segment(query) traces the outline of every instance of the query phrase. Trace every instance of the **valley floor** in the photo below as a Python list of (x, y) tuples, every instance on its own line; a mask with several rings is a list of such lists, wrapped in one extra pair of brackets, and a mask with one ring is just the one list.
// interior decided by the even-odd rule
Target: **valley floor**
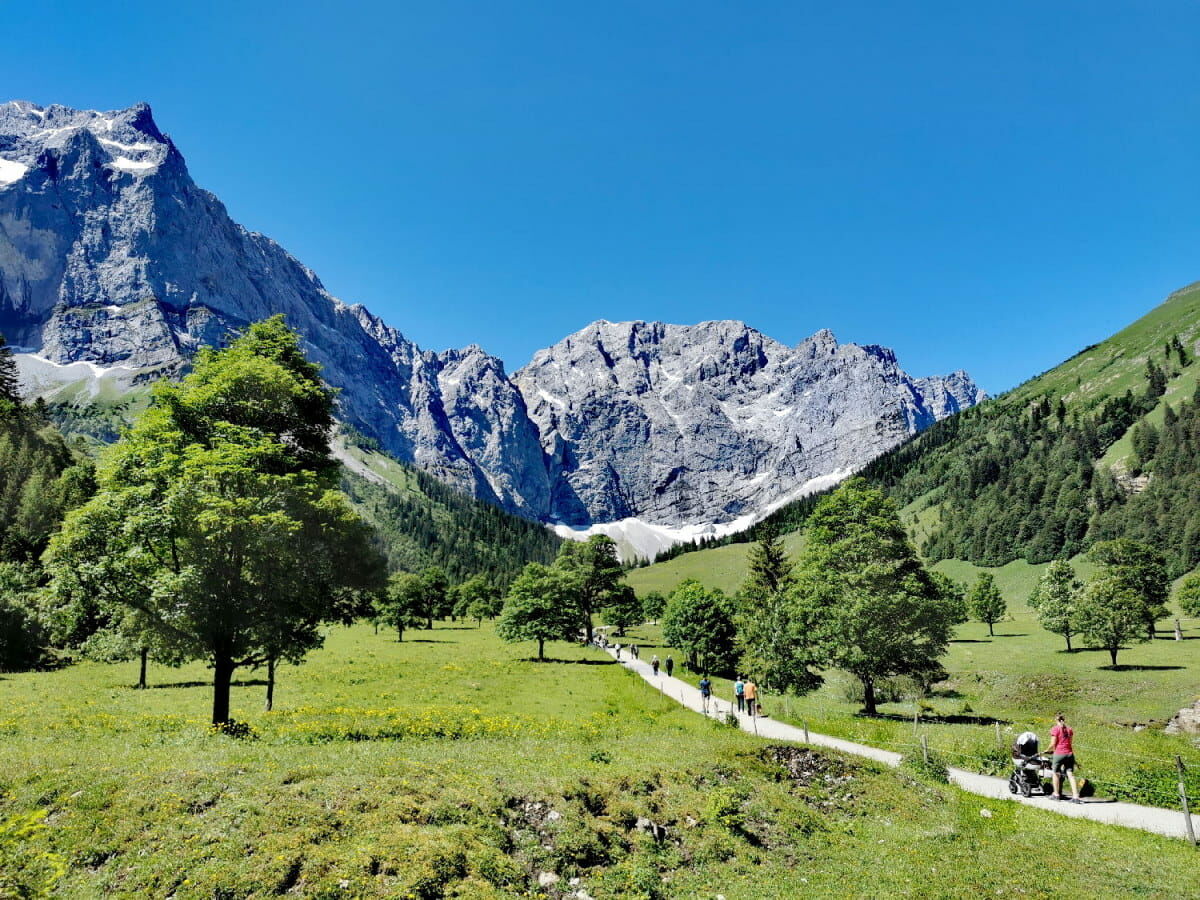
[(200, 666), (152, 670), (151, 690), (131, 690), (134, 666), (85, 664), (53, 672), (6, 675), (0, 682), (0, 820), (44, 812), (44, 826), (23, 837), (0, 827), (0, 882), (51, 880), (56, 866), (66, 867), (56, 896), (233, 898), (281, 895), (315, 897), (702, 897), (751, 898), (885, 896), (1182, 896), (1194, 887), (1196, 852), (1179, 841), (1089, 823), (962, 793), (909, 770), (768, 743), (681, 709), (597, 651), (550, 644), (551, 662), (529, 661), (530, 647), (501, 645), (490, 630), (446, 624), (401, 643), (366, 626), (332, 630), (326, 646), (301, 667), (282, 669), (275, 713), (261, 712), (263, 687), (255, 673), (244, 673), (234, 697), (235, 713), (256, 735), (245, 741), (207, 733), (207, 672)]

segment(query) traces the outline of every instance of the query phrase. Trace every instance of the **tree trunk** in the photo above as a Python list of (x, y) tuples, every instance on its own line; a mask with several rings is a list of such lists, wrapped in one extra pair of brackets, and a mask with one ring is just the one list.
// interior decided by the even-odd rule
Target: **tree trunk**
[(990, 622), (988, 623), (989, 627), (989, 636), (994, 636), (993, 624), (994, 623)]
[(544, 639), (540, 638), (538, 640), (538, 657), (539, 661), (544, 660)]
[(875, 716), (877, 711), (876, 697), (872, 678), (861, 677), (864, 693), (864, 712), (868, 715)]
[(592, 642), (593, 636), (593, 620), (590, 612), (588, 612), (585, 617), (586, 636), (588, 644)]
[(404, 630), (403, 626), (397, 626), (398, 642), (403, 642), (403, 636)]
[(1071, 637), (1070, 632), (1065, 633), (1066, 647), (1068, 653), (1072, 652)]
[(143, 647), (140, 651), (140, 665), (139, 680), (137, 686), (138, 689), (147, 689), (147, 674), (148, 648)]
[(1118, 648), (1109, 648), (1110, 655), (1113, 667), (1115, 668), (1117, 664), (1117, 660)]
[(273, 699), (275, 684), (275, 677), (276, 661), (274, 657), (270, 657), (267, 663), (267, 686), (265, 706), (265, 711), (271, 711), (273, 708)]
[(374, 621), (374, 632), (377, 636), (379, 632), (379, 625), (378, 621)]
[(212, 725), (223, 725), (230, 721), (229, 709), (230, 705), (230, 685), (235, 666), (232, 659), (226, 656), (216, 658), (214, 663)]

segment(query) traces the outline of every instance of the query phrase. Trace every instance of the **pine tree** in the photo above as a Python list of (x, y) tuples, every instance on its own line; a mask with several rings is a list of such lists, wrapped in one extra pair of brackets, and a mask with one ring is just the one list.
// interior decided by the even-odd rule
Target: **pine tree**
[(760, 601), (786, 588), (790, 582), (793, 565), (789, 560), (782, 540), (775, 525), (769, 523), (762, 526), (760, 540), (750, 548), (748, 556), (748, 577), (742, 589), (743, 596), (752, 601)]
[(19, 374), (14, 355), (3, 334), (0, 334), (0, 404), (10, 404), (14, 407), (20, 406), (21, 400)]

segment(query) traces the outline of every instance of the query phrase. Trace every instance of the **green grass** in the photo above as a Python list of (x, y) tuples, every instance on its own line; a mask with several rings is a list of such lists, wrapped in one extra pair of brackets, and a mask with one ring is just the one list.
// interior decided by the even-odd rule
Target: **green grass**
[(1195, 356), (1196, 342), (1200, 335), (1200, 282), (1174, 292), (1167, 300), (1121, 331), (1092, 348), (1087, 349), (1053, 369), (1021, 385), (1004, 397), (1006, 401), (1021, 402), (1044, 396), (1062, 397), (1068, 402), (1089, 405), (1107, 397), (1118, 396), (1129, 390), (1139, 393), (1144, 389), (1147, 354), (1154, 355), (1159, 365), (1163, 364), (1162, 345), (1176, 334), (1191, 354)]
[[(560, 661), (541, 664), (528, 660), (531, 647), (501, 645), (489, 629), (441, 627), (402, 644), (359, 626), (335, 631), (305, 666), (282, 669), (275, 713), (261, 712), (263, 687), (244, 676), (233, 697), (236, 716), (252, 725), (258, 739), (239, 740), (208, 733), (203, 722), (209, 699), (204, 668), (152, 669), (150, 691), (131, 690), (134, 666), (87, 663), (53, 672), (4, 676), (0, 753), (0, 819), (44, 811), (45, 826), (14, 848), (0, 836), (1, 881), (64, 861), (67, 869), (56, 896), (215, 898), (299, 895), (314, 897), (515, 897), (536, 894), (539, 872), (579, 878), (592, 897), (699, 897), (756, 898), (872, 896), (973, 897), (982, 893), (1050, 897), (1185, 894), (1194, 884), (1195, 851), (1178, 841), (1072, 820), (998, 801), (983, 800), (912, 776), (829, 755), (799, 757), (795, 779), (752, 737), (686, 712), (595, 652), (554, 643), (550, 650)], [(637, 827), (640, 818), (667, 828), (661, 842)]]
[[(647, 567), (631, 570), (626, 577), (628, 582), (640, 596), (655, 590), (667, 594), (683, 580), (694, 578), (711, 588), (718, 588), (730, 594), (738, 590), (746, 578), (746, 561), (751, 543), (735, 543), (727, 545), (683, 554), (673, 559)], [(783, 537), (786, 550), (793, 556), (799, 552), (803, 539), (802, 532), (791, 532)]]
[[(1193, 364), (1180, 372), (1168, 382), (1167, 389), (1154, 408), (1140, 420), (1159, 428), (1163, 426), (1167, 404), (1178, 408), (1179, 402), (1191, 399), (1200, 381), (1200, 365)], [(1133, 429), (1129, 428), (1123, 436), (1112, 444), (1100, 459), (1099, 464), (1110, 468), (1116, 464), (1126, 465), (1133, 453), (1132, 436)]]
[[(1044, 567), (1017, 561), (989, 570), (951, 559), (934, 567), (964, 583), (972, 583), (980, 571), (991, 571), (1008, 603), (1008, 618), (996, 625), (994, 638), (984, 624), (973, 622), (960, 626), (943, 664), (951, 676), (926, 702), (920, 727), (932, 745), (962, 767), (986, 772), (1006, 765), (1004, 754), (997, 757), (996, 721), (1001, 725), (1001, 744), (1006, 748), (1015, 734), (1030, 728), (1046, 738), (1055, 712), (1064, 711), (1077, 728), (1081, 773), (1094, 780), (1106, 794), (1162, 805), (1175, 805), (1173, 756), (1180, 753), (1189, 764), (1200, 788), (1200, 743), (1189, 737), (1164, 735), (1160, 727), (1182, 707), (1200, 698), (1200, 620), (1183, 620), (1185, 640), (1176, 643), (1166, 631), (1153, 643), (1133, 644), (1119, 654), (1120, 671), (1111, 670), (1106, 652), (1085, 648), (1067, 654), (1063, 639), (1042, 629), (1026, 601)], [(860, 703), (849, 695), (853, 685), (842, 673), (830, 672), (824, 687), (807, 697), (773, 700), (770, 713), (797, 723), (803, 720), (813, 730), (902, 751), (913, 746), (916, 698), (882, 705), (880, 719), (859, 716)], [(670, 648), (660, 648), (661, 630), (648, 625), (631, 633), (631, 638), (663, 656)], [(1083, 578), (1091, 573), (1090, 564), (1082, 558), (1072, 562)], [(731, 683), (722, 680), (717, 686), (722, 696), (731, 696)]]

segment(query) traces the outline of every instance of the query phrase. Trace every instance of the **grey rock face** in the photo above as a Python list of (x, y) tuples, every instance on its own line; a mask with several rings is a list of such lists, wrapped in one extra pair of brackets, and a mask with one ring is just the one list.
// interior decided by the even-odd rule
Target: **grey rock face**
[(667, 525), (728, 521), (780, 502), (809, 481), (835, 472), (848, 473), (937, 419), (978, 402), (983, 395), (962, 372), (944, 379), (912, 379), (899, 368), (893, 353), (883, 348), (840, 344), (825, 330), (789, 348), (736, 321), (719, 321), (690, 326), (597, 322), (539, 354), (513, 377), (526, 398), (552, 464), (553, 515), (566, 524), (579, 526), (634, 516)]
[(839, 344), (825, 331), (790, 349), (735, 321), (678, 326), (655, 323), (596, 323), (546, 350), (510, 379), (501, 361), (474, 347), (441, 353), (425, 352), (366, 310), (332, 298), (315, 275), (271, 240), (233, 223), (219, 199), (195, 185), (177, 148), (157, 127), (146, 104), (113, 113), (13, 102), (0, 105), (0, 332), (47, 362), (30, 361), (41, 384), (72, 362), (123, 370), (122, 383), (181, 372), (198, 346), (220, 343), (250, 322), (283, 312), (339, 393), (340, 416), (397, 455), (453, 485), (530, 518), (582, 526), (634, 516), (669, 525), (727, 521), (783, 499), (811, 478), (852, 470), (913, 432), (982, 398), (966, 374), (912, 380), (900, 370), (890, 350)]

